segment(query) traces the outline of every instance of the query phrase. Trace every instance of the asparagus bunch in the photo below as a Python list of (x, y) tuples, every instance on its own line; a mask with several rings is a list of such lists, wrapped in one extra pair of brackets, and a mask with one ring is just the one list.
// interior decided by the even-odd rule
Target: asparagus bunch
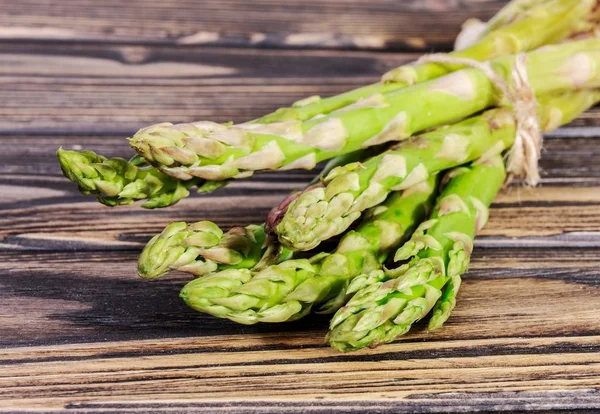
[(488, 215), (488, 208), (503, 184), (506, 176), (504, 164), (501, 156), (497, 155), (450, 172), (451, 179), (440, 196), (430, 220), (423, 222), (410, 240), (397, 251), (394, 260), (408, 262), (387, 274), (393, 278), (387, 281), (378, 281), (362, 288), (355, 295), (332, 319), (328, 340), (333, 347), (344, 352), (394, 341), (409, 330), (413, 324), (423, 318), (435, 307), (429, 327), (435, 329), (440, 327), (447, 318), (454, 307), (456, 294), (460, 285), (460, 275), (467, 271), (475, 233), (485, 225)]
[[(439, 197), (434, 212), (429, 220), (421, 224), (410, 240), (397, 250), (393, 260), (404, 263), (395, 269), (386, 271), (386, 275), (363, 283), (346, 305), (333, 316), (327, 338), (332, 347), (345, 352), (393, 341), (410, 330), (411, 326), (432, 311), (428, 330), (433, 331), (440, 328), (450, 315), (456, 304), (456, 296), (461, 284), (461, 275), (467, 270), (475, 233), (486, 224), (488, 216), (488, 208), (505, 179), (505, 168), (500, 156), (489, 153), (467, 167), (458, 167), (445, 176), (450, 182)], [(600, 92), (596, 90), (582, 90), (562, 95), (545, 97), (542, 101), (541, 116), (545, 130), (551, 130), (569, 122), (587, 109), (600, 101)]]
[[(401, 194), (393, 193), (367, 214), (365, 223), (355, 231), (346, 233), (334, 254), (318, 253), (310, 259), (290, 260), (253, 272), (245, 268), (232, 268), (193, 281), (184, 287), (181, 296), (188, 305), (197, 310), (245, 324), (261, 322), (282, 322), (300, 318), (317, 306), (321, 312), (331, 311), (344, 304), (351, 294), (382, 280), (381, 265), (387, 257), (389, 246), (397, 243), (407, 230), (421, 221), (423, 209), (415, 210), (431, 193), (433, 173), (417, 181)], [(495, 160), (515, 137), (514, 115), (507, 109), (495, 109), (459, 124), (442, 128), (405, 143), (398, 149), (387, 152), (402, 151), (404, 157), (411, 153), (406, 148), (416, 151), (432, 150), (421, 158), (425, 163), (432, 159), (439, 164), (434, 155), (442, 153), (444, 147), (467, 151), (458, 158), (469, 159), (467, 148), (456, 143), (454, 136), (471, 136), (474, 147), (483, 146), (472, 158), (478, 158), (483, 166), (490, 164), (497, 169)], [(543, 98), (540, 112), (545, 128), (550, 130), (568, 122), (600, 99), (600, 92), (593, 90), (584, 90)], [(448, 287), (447, 299), (439, 309), (447, 313), (452, 300), (452, 293), (457, 291), (459, 282), (454, 277)], [(381, 161), (384, 157), (380, 155), (367, 160), (362, 166), (356, 163), (338, 169), (356, 171), (368, 171), (371, 160)], [(376, 174), (385, 174), (400, 164), (397, 158), (383, 165), (375, 164)], [(403, 249), (422, 249), (420, 242), (429, 238), (419, 232)], [(427, 183), (423, 190), (429, 188), (428, 192), (416, 193), (423, 183)], [(335, 213), (327, 219), (335, 221)], [(472, 167), (477, 172), (484, 167)], [(436, 171), (447, 169), (440, 165)], [(399, 232), (398, 223), (403, 223)]]
[[(336, 312), (327, 338), (333, 347), (346, 352), (395, 340), (431, 312), (429, 330), (439, 329), (453, 310), (462, 275), (467, 270), (475, 233), (486, 223), (489, 206), (507, 176), (500, 156), (513, 145), (517, 128), (516, 117), (485, 72), (452, 64), (427, 63), (406, 65), (386, 73), (381, 82), (328, 98), (310, 97), (259, 119), (239, 125), (204, 122), (174, 125), (166, 123), (143, 128), (129, 141), (139, 155), (131, 159), (107, 158), (90, 151), (57, 151), (64, 175), (78, 184), (81, 192), (95, 195), (101, 203), (112, 206), (144, 200), (143, 208), (168, 207), (189, 195), (192, 186), (207, 192), (260, 170), (312, 168), (321, 161), (332, 160), (322, 176), (301, 192), (293, 194), (271, 212), (265, 224), (234, 228), (224, 233), (214, 222), (172, 223), (150, 241), (139, 258), (138, 273), (150, 280), (177, 269), (201, 277), (184, 286), (180, 296), (194, 309), (245, 324), (292, 321), (314, 310), (323, 313)], [(516, 59), (509, 54), (528, 50), (527, 74), (540, 104), (538, 113), (545, 132), (570, 121), (600, 99), (600, 45), (600, 40), (592, 38), (600, 23), (598, 0), (513, 0), (487, 24), (471, 27), (451, 56), (488, 62), (498, 76), (509, 81)], [(312, 251), (308, 260), (293, 251), (314, 249), (323, 241), (345, 232), (334, 252)], [(446, 185), (429, 220), (423, 222), (435, 199), (437, 176), (449, 170)], [(400, 266), (384, 271), (383, 264), (398, 246), (394, 259)], [(378, 155), (360, 153), (361, 160), (347, 157), (376, 146)], [(361, 215), (364, 222), (354, 230), (346, 232)]]
[(181, 290), (181, 296), (188, 305), (196, 310), (245, 324), (253, 324), (259, 322), (283, 322), (297, 319), (305, 315), (315, 306), (325, 313), (335, 310), (345, 303), (347, 287), (354, 278), (360, 277), (368, 279), (372, 273), (380, 269), (390, 250), (397, 246), (425, 216), (433, 202), (436, 186), (434, 177), (428, 181), (399, 193), (392, 194), (387, 200), (368, 214), (360, 227), (347, 233), (332, 254), (317, 254), (309, 259), (296, 259), (269, 266), (256, 273), (246, 269), (235, 269), (225, 270), (190, 282)]

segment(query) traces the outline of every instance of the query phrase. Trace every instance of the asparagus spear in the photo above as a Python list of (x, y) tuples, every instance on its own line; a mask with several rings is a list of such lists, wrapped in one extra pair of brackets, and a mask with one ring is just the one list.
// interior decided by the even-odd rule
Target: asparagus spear
[[(352, 108), (317, 119), (304, 122), (290, 121), (265, 125), (259, 124), (247, 124), (228, 126), (206, 122), (179, 125), (163, 124), (142, 129), (129, 141), (139, 154), (166, 174), (182, 180), (188, 180), (198, 177), (210, 180), (220, 180), (235, 177), (246, 176), (254, 171), (267, 169), (312, 168), (319, 162), (346, 153), (392, 140), (406, 139), (414, 133), (432, 127), (451, 123), (484, 109), (498, 104), (499, 98), (492, 83), (482, 71), (469, 67), (441, 78), (383, 95), (377, 95)], [(600, 81), (600, 39), (593, 39), (554, 46), (531, 54), (527, 67), (534, 91), (539, 94), (570, 90), (576, 87), (592, 87)], [(509, 77), (515, 58), (503, 58), (493, 62), (494, 69), (505, 78)]]
[[(490, 21), (490, 26), (480, 39), (475, 43), (467, 48), (449, 53), (450, 57), (469, 58), (481, 61), (490, 60), (499, 57), (524, 51), (530, 51), (547, 44), (552, 44), (568, 37), (584, 22), (588, 15), (595, 6), (596, 0), (573, 1), (569, 0), (551, 0), (524, 8), (515, 7), (513, 13), (500, 14), (499, 19)], [(391, 70), (382, 77), (383, 81), (404, 84), (413, 84), (436, 78), (458, 69), (458, 65), (446, 65), (435, 63), (427, 63), (418, 65), (407, 65)], [(510, 23), (506, 22), (508, 18), (515, 19)]]
[(543, 6), (547, 7), (550, 4), (554, 3), (554, 0), (513, 0), (506, 5), (489, 20), (486, 24), (486, 31), (482, 33), (485, 34), (502, 27), (508, 24), (521, 19), (536, 6)]
[[(196, 185), (198, 193), (209, 193), (227, 185), (228, 181), (208, 181), (197, 178), (187, 181), (182, 181), (166, 175), (148, 164), (144, 159), (137, 155), (128, 161), (123, 158), (117, 157), (109, 159), (92, 151), (86, 150), (66, 150), (59, 148), (57, 155), (62, 172), (69, 179), (78, 185), (80, 192), (85, 195), (95, 195), (98, 201), (106, 206), (129, 205), (137, 201), (147, 200), (141, 207), (148, 208), (161, 208), (176, 204), (180, 200), (189, 196), (189, 189)], [(351, 162), (361, 156), (364, 151), (357, 152), (342, 155), (331, 160), (322, 171), (327, 172), (336, 166)]]
[(98, 201), (106, 206), (129, 205), (141, 200), (146, 200), (141, 206), (148, 209), (166, 207), (175, 204), (189, 195), (189, 189), (197, 185), (197, 191), (202, 193), (213, 191), (225, 185), (227, 181), (208, 182), (198, 178), (184, 182), (173, 178), (148, 165), (141, 157), (137, 156), (128, 161), (122, 158), (113, 158), (109, 159), (92, 151), (85, 150), (81, 151), (65, 150), (61, 148), (56, 152), (64, 175), (77, 184), (81, 193), (95, 195)]
[[(427, 133), (398, 145), (394, 148), (374, 157), (363, 163), (356, 163), (336, 168), (324, 179), (325, 187), (314, 189), (303, 194), (290, 204), (287, 212), (276, 229), (281, 243), (290, 248), (298, 250), (309, 250), (317, 246), (320, 242), (344, 231), (359, 217), (362, 211), (379, 203), (393, 190), (405, 188), (426, 179), (430, 175), (478, 158), (487, 153), (498, 153), (512, 146), (516, 130), (516, 121), (512, 111), (504, 108), (491, 110), (462, 122)], [(542, 97), (539, 116), (543, 130), (549, 132), (561, 125), (569, 122), (598, 101), (598, 90), (585, 90), (554, 96)]]
[[(372, 347), (393, 341), (408, 331), (414, 323), (426, 316), (437, 302), (433, 324), (435, 328), (447, 318), (455, 303), (454, 297), (460, 277), (467, 270), (475, 233), (484, 226), (487, 220), (489, 206), (502, 186), (506, 176), (504, 164), (501, 156), (497, 155), (480, 163), (475, 163), (452, 172), (453, 177), (440, 196), (430, 220), (421, 224), (411, 239), (396, 252), (395, 261), (411, 260), (390, 273), (394, 278), (385, 282), (379, 281), (362, 288), (332, 319), (328, 340), (331, 346), (341, 351), (352, 351), (368, 346)], [(448, 283), (452, 284), (443, 296), (442, 290)]]
[[(229, 181), (208, 181), (200, 178), (184, 181), (166, 175), (157, 169), (149, 165), (144, 159), (137, 155), (128, 161), (123, 158), (117, 157), (109, 159), (92, 151), (86, 150), (66, 150), (59, 148), (57, 155), (63, 175), (78, 185), (80, 192), (85, 195), (95, 195), (98, 201), (106, 206), (129, 205), (137, 201), (146, 200), (142, 207), (151, 209), (167, 207), (175, 204), (190, 195), (189, 188), (196, 186), (198, 193), (209, 193), (227, 185)], [(349, 154), (343, 154), (333, 159), (326, 165), (324, 172), (328, 171), (338, 165), (342, 165), (360, 156), (364, 151), (360, 150)]]
[(401, 242), (425, 216), (426, 212), (433, 203), (435, 188), (435, 177), (402, 193), (394, 193), (380, 206), (374, 209), (357, 230), (349, 232), (343, 237), (333, 254), (318, 254), (309, 259), (289, 260), (277, 265), (271, 265), (255, 274), (247, 269), (222, 271), (188, 283), (181, 292), (181, 296), (188, 305), (197, 310), (245, 324), (253, 324), (259, 322), (283, 322), (300, 318), (308, 313), (313, 306), (319, 306), (321, 312), (332, 312), (345, 302), (347, 285), (356, 277), (368, 278), (372, 272), (379, 270), (389, 251)]

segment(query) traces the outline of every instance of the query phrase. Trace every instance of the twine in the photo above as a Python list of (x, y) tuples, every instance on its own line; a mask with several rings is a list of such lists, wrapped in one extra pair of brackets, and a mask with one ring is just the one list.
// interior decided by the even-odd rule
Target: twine
[(507, 170), (509, 174), (509, 181), (513, 177), (523, 178), (525, 185), (536, 186), (540, 180), (538, 161), (541, 155), (543, 136), (539, 120), (537, 116), (537, 102), (527, 74), (526, 55), (522, 53), (516, 56), (514, 68), (511, 73), (511, 79), (509, 83), (494, 71), (489, 63), (483, 63), (472, 59), (451, 57), (445, 54), (432, 54), (424, 56), (416, 62), (417, 64), (428, 63), (437, 63), (473, 67), (483, 72), (501, 94), (503, 98), (513, 109), (517, 126), (515, 140), (507, 156)]

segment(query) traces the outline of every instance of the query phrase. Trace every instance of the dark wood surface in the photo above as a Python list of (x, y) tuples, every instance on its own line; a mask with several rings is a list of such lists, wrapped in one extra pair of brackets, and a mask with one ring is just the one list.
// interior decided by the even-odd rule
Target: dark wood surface
[(179, 0), (154, 1), (132, 0), (124, 2), (120, 0), (53, 0), (49, 1), (31, 0), (3, 0), (0, 18), (0, 38), (9, 41), (34, 40), (41, 41), (123, 43), (144, 43), (178, 45), (211, 45), (243, 47), (389, 49), (422, 49), (434, 46), (448, 48), (450, 39), (454, 36), (467, 16), (487, 19), (507, 1), (503, 0), (277, 0)]
[(130, 154), (125, 138), (148, 123), (205, 119), (220, 121), (250, 119), (310, 94), (330, 95), (377, 79), (382, 72), (429, 50), (447, 50), (462, 21), (471, 16), (488, 18), (505, 2), (498, 0), (327, 0), (226, 0), (184, 1), (0, 0), (0, 279), (0, 410), (4, 412), (149, 412), (308, 413), (367, 412), (388, 413), (463, 412), (600, 412), (600, 113), (596, 109), (545, 139), (542, 186), (536, 189), (507, 188), (494, 203), (489, 224), (477, 240), (471, 270), (466, 275), (456, 311), (443, 330), (429, 335), (421, 325), (398, 343), (345, 356), (330, 349), (322, 342), (328, 318), (314, 315), (292, 324), (241, 326), (190, 311), (178, 298), (178, 289), (188, 279), (182, 274), (148, 283), (136, 277), (135, 259), (145, 241), (170, 221), (210, 219), (225, 227), (261, 221), (268, 209), (292, 189), (300, 187), (313, 176), (310, 172), (260, 174), (211, 195), (190, 198), (169, 209), (147, 211), (135, 206), (109, 209), (82, 195), (60, 173), (54, 154), (57, 147), (94, 149), (109, 156)]

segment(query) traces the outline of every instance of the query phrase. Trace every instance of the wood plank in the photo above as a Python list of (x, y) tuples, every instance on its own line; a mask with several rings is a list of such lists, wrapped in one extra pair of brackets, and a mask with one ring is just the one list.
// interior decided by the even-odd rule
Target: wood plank
[(205, 119), (221, 122), (232, 120), (239, 122), (258, 117), (302, 98), (317, 94), (328, 96), (376, 81), (386, 70), (411, 60), (418, 55), (336, 51), (284, 51), (232, 49), (214, 49), (202, 47), (176, 48), (168, 47), (90, 46), (47, 46), (36, 44), (20, 45), (0, 44), (0, 133), (10, 131), (49, 133), (87, 133), (94, 131), (130, 135), (142, 126), (164, 121), (181, 122)]
[[(345, 356), (324, 346), (322, 339), (328, 318), (313, 316), (292, 324), (268, 324), (246, 327), (192, 312), (179, 301), (176, 294), (184, 279), (176, 277), (147, 283), (134, 277), (134, 254), (121, 252), (24, 253), (17, 255), (0, 252), (1, 342), (5, 347), (0, 352), (0, 409), (90, 409), (136, 410), (213, 407), (221, 410), (234, 399), (237, 406), (227, 412), (243, 412), (253, 406), (256, 412), (269, 412), (268, 407), (294, 410), (314, 405), (319, 409), (341, 411), (355, 403), (365, 407), (382, 407), (383, 412), (414, 412), (418, 403), (430, 408), (441, 407), (485, 408), (491, 402), (543, 408), (550, 400), (552, 408), (600, 407), (600, 373), (599, 266), (599, 249), (579, 250), (576, 257), (562, 249), (549, 250), (529, 249), (520, 250), (488, 249), (476, 250), (471, 271), (467, 272), (455, 313), (443, 330), (427, 334), (422, 323), (401, 342)], [(84, 345), (55, 345), (89, 341), (96, 342)], [(519, 399), (501, 394), (519, 392)]]
[(392, 2), (384, 0), (255, 0), (251, 1), (237, 0), (169, 0), (160, 2), (105, 0), (100, 2), (92, 0), (53, 0), (41, 2), (29, 0), (3, 0), (0, 10), (0, 40), (9, 41), (29, 40), (71, 42), (158, 43), (176, 45), (194, 44), (248, 47), (312, 47), (321, 48), (412, 49), (427, 50), (433, 47), (448, 48), (465, 20), (471, 16), (486, 20), (505, 4), (506, 0), (419, 1), (413, 0)]
[[(6, 408), (30, 407), (85, 409), (127, 408), (132, 409), (204, 407), (226, 408), (230, 394), (238, 397), (230, 412), (271, 412), (268, 407), (279, 408), (280, 412), (295, 412), (299, 408), (343, 409), (351, 406), (384, 408), (383, 412), (428, 412), (436, 406), (448, 409), (463, 407), (482, 408), (502, 401), (515, 409), (531, 403), (530, 408), (544, 406), (543, 397), (552, 399), (552, 406), (572, 408), (598, 405), (598, 393), (593, 390), (598, 380), (596, 368), (598, 362), (597, 337), (471, 340), (466, 343), (455, 341), (394, 344), (383, 350), (366, 351), (361, 362), (350, 356), (342, 356), (293, 338), (295, 342), (309, 348), (283, 349), (278, 353), (233, 345), (252, 338), (231, 336), (229, 343), (209, 339), (202, 347), (197, 340), (162, 340), (151, 344), (147, 341), (60, 347), (30, 349), (44, 357), (22, 359), (17, 353), (25, 349), (10, 350), (2, 356), (8, 365), (6, 373), (0, 381), (5, 386), (2, 406)], [(547, 392), (539, 392), (544, 376), (549, 376)], [(557, 353), (567, 348), (582, 353), (565, 353), (559, 362)], [(223, 352), (223, 345), (235, 352)], [(244, 376), (236, 376), (243, 369)]]
[(0, 412), (123, 412), (324, 413), (361, 412), (396, 413), (439, 412), (600, 412), (600, 216), (600, 110), (594, 110), (547, 139), (543, 162), (543, 186), (534, 190), (511, 187), (496, 199), (488, 226), (478, 239), (470, 271), (466, 274), (455, 313), (442, 331), (428, 334), (422, 322), (398, 343), (353, 354), (339, 354), (323, 343), (329, 317), (314, 315), (293, 323), (243, 326), (191, 311), (177, 298), (180, 287), (190, 278), (180, 273), (150, 283), (136, 277), (136, 258), (144, 242), (169, 221), (211, 219), (226, 227), (261, 221), (267, 210), (292, 189), (301, 187), (315, 172), (262, 173), (208, 196), (191, 198), (167, 210), (145, 211), (136, 206), (108, 209), (81, 195), (60, 173), (54, 155), (57, 147), (93, 149), (113, 157), (129, 152), (124, 138), (143, 125), (164, 121), (181, 122), (202, 119), (243, 122), (312, 94), (330, 95), (377, 80), (384, 71), (415, 58), (416, 54), (395, 52), (447, 49), (461, 22), (470, 16), (489, 18), (506, 0), (412, 0), (397, 2), (382, 0), (231, 0), (181, 1), (3, 0), (0, 11), (0, 203)]
[[(210, 219), (225, 228), (261, 222), (270, 208), (284, 198), (281, 192), (271, 195), (227, 195), (195, 198), (181, 202), (177, 206), (162, 210), (144, 211), (133, 206), (116, 209), (109, 209), (92, 201), (80, 201), (78, 196), (32, 200), (27, 207), (10, 207), (3, 210), (0, 220), (0, 237), (3, 248), (60, 250), (83, 249), (89, 250), (124, 249), (140, 249), (141, 245), (170, 222), (182, 220), (190, 222)], [(481, 234), (497, 245), (519, 247), (523, 246), (522, 238), (529, 245), (545, 245), (547, 236), (563, 236), (556, 241), (559, 245), (569, 240), (564, 238), (565, 233), (579, 237), (583, 243), (592, 246), (600, 246), (600, 219), (598, 215), (600, 187), (546, 187), (536, 191), (531, 201), (518, 205), (513, 197), (508, 205), (503, 205), (503, 197), (492, 208), (490, 221)], [(583, 201), (560, 203), (566, 195)], [(539, 202), (541, 196), (544, 200)]]
[[(160, 122), (184, 122), (204, 120), (241, 122), (258, 117), (305, 97), (315, 95), (329, 96), (377, 81), (384, 71), (415, 59), (416, 54), (336, 51), (304, 51), (225, 49), (198, 47), (175, 48), (163, 46), (125, 46), (83, 45), (63, 46), (33, 44), (0, 44), (0, 134), (12, 133), (69, 134), (109, 133), (130, 136), (143, 126)], [(593, 111), (578, 119), (572, 126), (598, 126), (599, 111)]]

